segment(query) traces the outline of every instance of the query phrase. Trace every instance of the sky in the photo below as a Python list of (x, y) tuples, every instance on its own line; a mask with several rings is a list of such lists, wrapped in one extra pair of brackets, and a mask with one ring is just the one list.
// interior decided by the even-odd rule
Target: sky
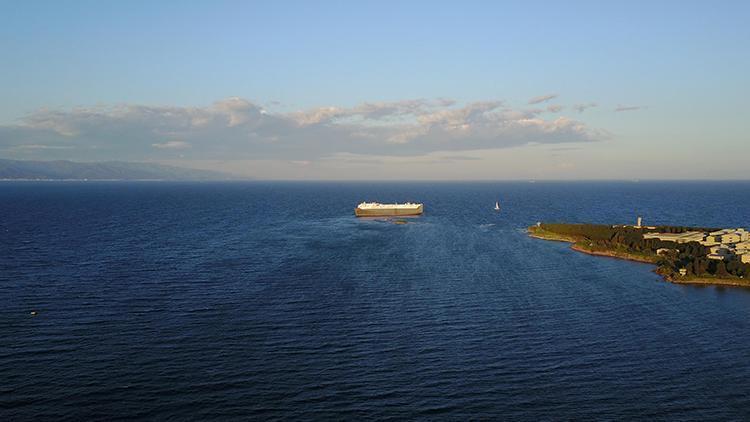
[(369, 179), (447, 180), (750, 179), (750, 107), (746, 104), (750, 93), (750, 1), (587, 2), (497, 1), (277, 1), (273, 2), (229, 1), (0, 1), (0, 158), (46, 160), (153, 162), (222, 171), (258, 179), (348, 180)]

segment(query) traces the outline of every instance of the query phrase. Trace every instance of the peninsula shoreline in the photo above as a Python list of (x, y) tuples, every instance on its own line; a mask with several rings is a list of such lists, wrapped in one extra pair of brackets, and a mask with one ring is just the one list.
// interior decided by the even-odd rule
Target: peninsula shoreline
[(718, 286), (741, 287), (750, 288), (750, 280), (737, 278), (705, 277), (682, 277), (678, 278), (665, 274), (659, 273), (658, 258), (655, 257), (640, 256), (621, 251), (611, 250), (596, 250), (588, 249), (581, 244), (581, 240), (573, 237), (551, 232), (545, 231), (533, 226), (527, 228), (527, 233), (529, 237), (542, 240), (569, 243), (572, 250), (594, 256), (598, 256), (649, 264), (654, 265), (653, 272), (661, 276), (664, 281), (676, 284), (707, 286)]

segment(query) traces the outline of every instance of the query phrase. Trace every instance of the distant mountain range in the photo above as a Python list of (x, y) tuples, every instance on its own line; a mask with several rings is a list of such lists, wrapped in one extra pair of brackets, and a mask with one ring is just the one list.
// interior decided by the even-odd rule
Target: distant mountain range
[(133, 180), (219, 180), (238, 179), (231, 175), (218, 172), (183, 168), (158, 164), (114, 161), (100, 162), (46, 161), (33, 161), (0, 159), (0, 180)]

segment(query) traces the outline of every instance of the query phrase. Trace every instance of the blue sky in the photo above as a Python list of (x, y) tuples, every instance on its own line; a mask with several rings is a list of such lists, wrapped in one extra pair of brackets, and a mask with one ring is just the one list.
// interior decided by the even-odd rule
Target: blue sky
[[(190, 2), (2, 2), (0, 17), (0, 158), (158, 161), (195, 167), (220, 169), (262, 178), (351, 178), (353, 172), (366, 179), (386, 173), (397, 178), (558, 179), (621, 178), (750, 178), (747, 129), (750, 62), (750, 3), (742, 2)], [(711, 152), (725, 162), (719, 167), (700, 166)], [(547, 95), (557, 97), (531, 105), (529, 99)], [(328, 107), (338, 111), (309, 120)], [(573, 106), (596, 104), (580, 113)], [(496, 108), (475, 106), (492, 102)]]

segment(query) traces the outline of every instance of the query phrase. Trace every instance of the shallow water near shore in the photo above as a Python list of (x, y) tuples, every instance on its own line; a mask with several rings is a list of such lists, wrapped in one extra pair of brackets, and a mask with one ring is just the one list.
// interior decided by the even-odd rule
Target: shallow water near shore
[[(605, 418), (740, 419), (750, 414), (750, 289), (686, 286), (663, 282), (650, 265), (582, 254), (561, 243), (529, 238), (524, 229), (537, 221), (631, 223), (640, 214), (646, 224), (749, 227), (750, 182), (444, 183), (220, 183), (0, 182), (0, 416), (3, 420), (147, 418), (283, 418), (316, 419), (393, 418), (456, 419), (504, 417), (520, 420)], [(400, 225), (388, 220), (354, 218), (354, 206), (361, 201), (423, 201), (426, 214)], [(492, 210), (497, 199), (502, 211)]]

